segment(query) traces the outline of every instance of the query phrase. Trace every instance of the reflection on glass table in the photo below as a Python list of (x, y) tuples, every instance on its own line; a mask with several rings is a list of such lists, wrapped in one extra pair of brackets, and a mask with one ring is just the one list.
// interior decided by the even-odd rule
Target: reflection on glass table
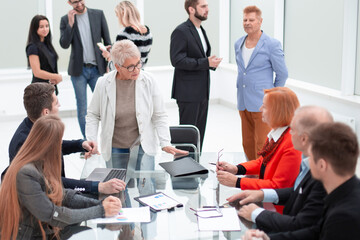
[[(129, 167), (126, 174), (127, 187), (126, 190), (117, 195), (121, 200), (124, 207), (139, 207), (139, 203), (133, 198), (158, 192), (162, 192), (179, 202), (184, 206), (176, 208), (169, 211), (165, 210), (157, 212), (151, 212), (151, 222), (147, 223), (115, 224), (98, 224), (87, 221), (81, 224), (84, 230), (73, 235), (70, 239), (183, 239), (239, 239), (252, 224), (239, 218), (241, 231), (198, 231), (197, 217), (192, 209), (197, 209), (207, 206), (220, 206), (226, 202), (226, 198), (242, 190), (228, 187), (219, 184), (216, 177), (216, 166), (209, 163), (216, 163), (218, 158), (218, 152), (209, 153), (205, 152), (200, 155), (200, 164), (209, 170), (208, 174), (200, 175), (193, 177), (184, 177), (178, 178), (172, 177), (158, 164), (161, 162), (173, 161), (173, 156), (165, 153), (163, 153), (153, 156), (138, 152), (134, 153), (130, 152), (130, 154), (121, 154), (115, 156), (108, 162), (104, 162), (101, 156), (96, 156), (87, 160), (84, 167), (81, 178), (87, 178), (95, 168), (110, 168), (115, 166), (125, 168)], [(246, 161), (243, 153), (229, 153), (222, 151), (221, 161), (225, 161), (236, 164)], [(114, 161), (127, 161), (120, 164)], [(136, 166), (132, 170), (131, 166)], [(105, 196), (98, 196), (102, 198)]]

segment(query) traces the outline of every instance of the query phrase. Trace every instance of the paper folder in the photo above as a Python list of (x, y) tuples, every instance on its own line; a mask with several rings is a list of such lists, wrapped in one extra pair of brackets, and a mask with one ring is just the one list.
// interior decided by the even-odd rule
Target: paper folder
[(182, 177), (196, 175), (207, 174), (208, 172), (209, 171), (200, 164), (190, 157), (186, 157), (181, 159), (169, 162), (167, 162), (159, 163), (159, 165), (165, 169), (171, 176), (176, 177)]

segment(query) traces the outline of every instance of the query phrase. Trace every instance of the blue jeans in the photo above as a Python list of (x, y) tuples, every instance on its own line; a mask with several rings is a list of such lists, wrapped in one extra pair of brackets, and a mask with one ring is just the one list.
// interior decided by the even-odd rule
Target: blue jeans
[(71, 76), (71, 80), (74, 88), (76, 98), (77, 106), (77, 114), (78, 120), (82, 135), (83, 135), (84, 139), (86, 139), (85, 132), (85, 117), (87, 113), (87, 83), (90, 87), (93, 93), (98, 78), (101, 76), (96, 66), (92, 66), (94, 67), (83, 67), (83, 71), (81, 75), (79, 76)]

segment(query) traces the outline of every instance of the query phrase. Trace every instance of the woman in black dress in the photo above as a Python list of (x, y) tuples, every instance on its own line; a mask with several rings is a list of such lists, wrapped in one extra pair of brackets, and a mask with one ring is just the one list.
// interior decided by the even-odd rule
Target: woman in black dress
[(32, 69), (33, 75), (32, 83), (35, 82), (47, 82), (55, 85), (55, 90), (57, 96), (58, 94), (58, 90), (56, 85), (62, 81), (62, 76), (58, 73), (57, 64), (58, 56), (52, 44), (52, 40), (51, 33), (48, 20), (45, 16), (41, 15), (37, 15), (33, 17), (31, 22), (28, 37), (26, 48), (26, 52), (28, 60), (28, 66)]

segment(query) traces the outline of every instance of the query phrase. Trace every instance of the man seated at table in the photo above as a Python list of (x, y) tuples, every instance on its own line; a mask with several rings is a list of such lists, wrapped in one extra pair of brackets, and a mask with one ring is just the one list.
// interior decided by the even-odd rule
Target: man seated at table
[[(28, 136), (35, 121), (43, 115), (54, 114), (58, 115), (58, 111), (60, 106), (56, 95), (54, 86), (46, 83), (32, 83), (25, 88), (24, 93), (23, 100), (27, 115), (14, 134), (9, 146), (9, 160), (10, 164), (25, 141)], [(122, 180), (116, 179), (112, 179), (106, 182), (102, 183), (94, 181), (87, 181), (65, 178), (63, 155), (62, 157), (62, 182), (64, 187), (74, 189), (83, 192), (99, 193), (97, 192), (108, 194), (117, 193), (125, 189), (125, 184)], [(62, 145), (62, 154), (69, 154), (79, 152), (88, 151), (85, 156), (88, 157), (92, 154), (98, 154), (97, 145), (91, 141), (85, 141), (81, 139), (77, 140), (63, 140)], [(5, 169), (1, 178), (3, 179), (7, 169)]]
[(359, 147), (357, 137), (350, 127), (342, 123), (324, 123), (312, 130), (309, 136), (309, 160), (310, 170), (313, 177), (322, 182), (327, 194), (324, 200), (324, 206), (322, 216), (318, 222), (312, 226), (294, 231), (275, 233), (267, 235), (263, 232), (258, 230), (251, 230), (246, 233), (244, 240), (255, 238), (264, 239), (270, 239), (274, 240), (281, 239), (322, 239), (320, 240), (357, 239), (360, 235), (360, 180), (354, 175), (359, 154)]
[[(250, 221), (255, 222), (258, 228), (266, 232), (277, 232), (294, 230), (309, 226), (316, 223), (322, 212), (323, 200), (326, 194), (324, 189), (321, 183), (311, 177), (308, 160), (309, 153), (307, 152), (309, 143), (308, 139), (310, 130), (316, 125), (327, 122), (333, 122), (332, 116), (326, 109), (315, 106), (303, 106), (296, 110), (290, 125), (290, 133), (292, 138), (292, 142), (295, 148), (303, 153), (300, 171), (293, 188), (273, 189), (249, 190), (243, 191), (227, 199), (229, 202), (240, 200), (240, 205), (249, 204), (242, 207), (238, 213), (242, 217)], [(276, 212), (269, 211), (259, 207), (253, 202), (271, 202), (276, 204), (285, 205), (283, 215)]]

